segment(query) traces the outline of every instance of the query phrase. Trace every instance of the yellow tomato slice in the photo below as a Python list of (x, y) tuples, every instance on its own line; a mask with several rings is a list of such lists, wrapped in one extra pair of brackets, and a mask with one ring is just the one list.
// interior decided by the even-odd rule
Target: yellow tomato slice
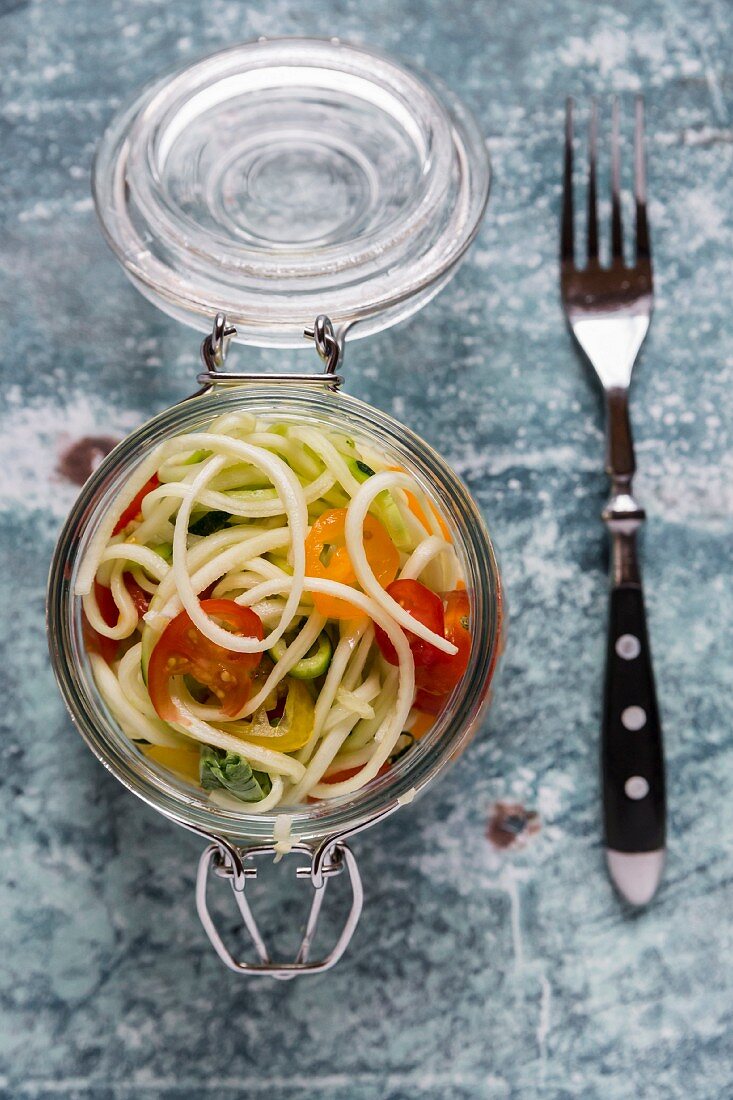
[(191, 782), (198, 784), (199, 780), (200, 754), (198, 750), (193, 750), (154, 745), (141, 746), (145, 756), (162, 766), (178, 774), (182, 777)]
[(283, 716), (278, 725), (272, 728), (272, 734), (257, 735), (250, 732), (253, 728), (263, 728), (256, 721), (233, 723), (227, 726), (228, 730), (252, 744), (281, 752), (293, 752), (303, 747), (310, 740), (314, 723), (314, 704), (310, 692), (303, 682), (288, 679), (288, 691)]

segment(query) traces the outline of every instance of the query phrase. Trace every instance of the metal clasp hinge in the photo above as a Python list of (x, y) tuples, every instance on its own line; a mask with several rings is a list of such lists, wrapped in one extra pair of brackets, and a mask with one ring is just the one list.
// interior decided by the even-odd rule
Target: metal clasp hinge
[[(198, 913), (205, 930), (220, 960), (235, 973), (251, 975), (264, 975), (280, 980), (288, 980), (299, 975), (323, 973), (335, 965), (346, 950), (358, 922), (363, 902), (363, 889), (355, 858), (350, 848), (342, 840), (334, 839), (314, 852), (305, 844), (294, 844), (290, 852), (309, 856), (309, 865), (296, 868), (297, 878), (310, 878), (314, 893), (303, 936), (295, 959), (291, 962), (273, 962), (257, 924), (246, 896), (246, 882), (258, 875), (254, 858), (276, 854), (275, 845), (261, 845), (242, 851), (227, 843), (213, 842), (204, 851), (199, 862), (196, 885), (196, 901)], [(211, 868), (218, 877), (229, 880), (236, 903), (257, 955), (259, 962), (246, 962), (236, 959), (226, 946), (210, 914), (207, 899), (207, 886)], [(342, 931), (330, 952), (321, 961), (311, 962), (309, 956), (327, 886), (331, 878), (342, 873), (345, 868), (348, 872), (352, 895), (352, 903)]]
[(304, 336), (314, 341), (318, 353), (324, 364), (324, 370), (320, 373), (292, 373), (263, 375), (255, 372), (230, 372), (223, 370), (230, 343), (237, 331), (235, 327), (228, 324), (225, 314), (219, 312), (215, 318), (211, 334), (206, 336), (201, 345), (201, 358), (204, 370), (196, 377), (205, 390), (221, 384), (261, 383), (265, 380), (269, 383), (325, 387), (336, 390), (343, 384), (343, 377), (335, 372), (343, 357), (343, 333), (341, 340), (337, 337), (331, 320), (325, 315), (318, 315), (313, 326), (304, 330)]

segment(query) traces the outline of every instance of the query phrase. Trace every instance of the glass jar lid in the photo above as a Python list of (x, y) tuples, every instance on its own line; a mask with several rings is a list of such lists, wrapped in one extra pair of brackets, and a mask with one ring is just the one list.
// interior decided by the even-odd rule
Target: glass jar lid
[(213, 315), (222, 310), (244, 343), (295, 346), (318, 313), (327, 312), (339, 330), (356, 324), (355, 337), (378, 331), (414, 313), (445, 284), (476, 234), (488, 197), (489, 165), (483, 137), (466, 107), (436, 80), (415, 73), (387, 56), (333, 40), (281, 39), (248, 43), (219, 52), (151, 85), (115, 118), (102, 139), (95, 163), (93, 186), (97, 211), (108, 240), (130, 278), (146, 296), (170, 314), (200, 329), (209, 329)]

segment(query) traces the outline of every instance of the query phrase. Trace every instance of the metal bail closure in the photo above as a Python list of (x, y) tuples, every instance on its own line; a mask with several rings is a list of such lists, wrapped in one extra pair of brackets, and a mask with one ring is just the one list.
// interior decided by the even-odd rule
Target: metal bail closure
[(325, 315), (318, 315), (313, 326), (304, 330), (304, 337), (314, 340), (317, 352), (324, 363), (324, 371), (320, 373), (302, 373), (262, 374), (254, 372), (230, 372), (223, 370), (230, 343), (237, 331), (234, 326), (228, 325), (226, 316), (221, 312), (216, 315), (211, 333), (202, 340), (200, 355), (204, 369), (196, 378), (206, 391), (215, 385), (226, 384), (258, 383), (293, 384), (317, 387), (324, 387), (336, 390), (343, 384), (343, 377), (335, 372), (343, 356), (343, 334), (341, 340), (337, 337), (330, 319)]
[[(256, 857), (278, 854), (274, 845), (262, 845), (240, 850), (218, 838), (204, 850), (199, 863), (196, 886), (196, 901), (198, 913), (204, 928), (221, 961), (235, 973), (247, 975), (264, 975), (280, 980), (288, 980), (299, 975), (323, 973), (333, 967), (341, 958), (351, 939), (359, 919), (363, 902), (363, 889), (355, 858), (351, 850), (343, 841), (333, 838), (314, 852), (306, 844), (294, 844), (290, 852), (308, 856), (310, 864), (296, 868), (296, 877), (310, 879), (314, 893), (302, 940), (293, 962), (272, 962), (246, 896), (246, 881), (257, 876)], [(208, 877), (211, 867), (219, 878), (228, 879), (237, 905), (259, 961), (247, 962), (236, 959), (225, 945), (208, 909), (207, 894)], [(352, 904), (343, 928), (332, 950), (321, 961), (309, 962), (309, 954), (329, 880), (344, 871), (348, 871), (352, 894)]]

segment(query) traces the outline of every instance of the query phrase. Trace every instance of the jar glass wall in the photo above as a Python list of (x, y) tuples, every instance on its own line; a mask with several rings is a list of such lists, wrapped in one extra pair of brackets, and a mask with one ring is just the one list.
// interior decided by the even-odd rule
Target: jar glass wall
[(319, 394), (298, 387), (263, 383), (211, 392), (165, 411), (125, 439), (107, 458), (84, 487), (59, 539), (51, 570), (48, 603), (49, 636), (54, 670), (69, 710), (81, 734), (104, 765), (133, 792), (162, 813), (184, 825), (239, 842), (272, 839), (277, 812), (259, 815), (222, 808), (208, 801), (205, 794), (147, 760), (121, 730), (96, 688), (83, 638), (81, 602), (74, 594), (75, 580), (86, 549), (113, 500), (133, 470), (156, 446), (174, 434), (202, 429), (223, 412), (241, 410), (281, 421), (304, 422), (349, 433), (380, 449), (406, 469), (436, 503), (451, 531), (470, 599), (473, 643), (467, 672), (430, 731), (385, 774), (351, 796), (279, 810), (292, 816), (292, 839), (307, 842), (358, 828), (392, 805), (411, 800), (464, 748), (488, 699), (490, 682), (501, 646), (502, 604), (500, 580), (492, 546), (479, 512), (463, 484), (432, 448), (390, 417), (350, 397), (328, 391)]

